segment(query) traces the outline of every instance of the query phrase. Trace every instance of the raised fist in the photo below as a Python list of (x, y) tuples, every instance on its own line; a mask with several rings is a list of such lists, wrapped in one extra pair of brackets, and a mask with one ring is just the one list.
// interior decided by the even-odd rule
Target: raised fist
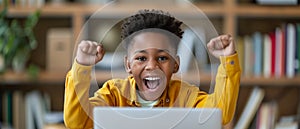
[(103, 57), (105, 52), (102, 44), (96, 43), (98, 42), (88, 41), (81, 41), (79, 45), (78, 44), (78, 48), (76, 56), (76, 60), (79, 64), (88, 66), (93, 65), (97, 63), (102, 60)]
[(229, 35), (222, 35), (217, 37), (210, 40), (210, 41), (207, 45), (207, 47), (210, 53), (216, 57), (219, 58), (221, 56), (228, 56), (234, 54), (236, 52), (235, 47), (234, 41), (232, 37)]

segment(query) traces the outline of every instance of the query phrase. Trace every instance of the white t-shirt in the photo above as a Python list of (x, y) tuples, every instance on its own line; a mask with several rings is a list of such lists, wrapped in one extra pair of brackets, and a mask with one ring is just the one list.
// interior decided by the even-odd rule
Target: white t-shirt
[(150, 108), (157, 104), (158, 100), (151, 101), (145, 100), (141, 97), (139, 93), (137, 91), (137, 98), (139, 103), (140, 103), (142, 107), (146, 107)]

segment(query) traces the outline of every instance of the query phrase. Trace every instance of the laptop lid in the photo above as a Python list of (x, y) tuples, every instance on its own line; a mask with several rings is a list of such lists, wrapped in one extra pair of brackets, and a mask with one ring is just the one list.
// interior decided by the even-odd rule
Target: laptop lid
[(171, 129), (169, 128), (176, 129), (222, 129), (222, 114), (220, 109), (214, 108), (134, 108), (128, 107), (124, 108), (108, 107), (94, 107), (94, 129)]

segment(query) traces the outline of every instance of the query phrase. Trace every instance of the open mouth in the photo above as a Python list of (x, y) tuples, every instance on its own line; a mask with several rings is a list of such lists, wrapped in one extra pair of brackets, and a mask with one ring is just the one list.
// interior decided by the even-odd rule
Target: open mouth
[(158, 77), (147, 77), (143, 79), (144, 83), (145, 86), (149, 89), (156, 89), (160, 84), (160, 80), (162, 80)]

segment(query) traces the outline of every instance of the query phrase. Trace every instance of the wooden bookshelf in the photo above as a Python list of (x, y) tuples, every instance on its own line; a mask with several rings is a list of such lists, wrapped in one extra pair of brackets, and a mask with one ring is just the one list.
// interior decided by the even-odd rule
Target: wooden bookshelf
[[(271, 28), (275, 26), (268, 24), (268, 21), (272, 21), (272, 19), (280, 19), (279, 22), (284, 21), (287, 19), (294, 19), (297, 23), (300, 18), (300, 5), (284, 6), (271, 6), (259, 5), (249, 2), (253, 0), (217, 0), (217, 2), (204, 2), (194, 3), (195, 6), (201, 10), (213, 21), (214, 17), (218, 19), (215, 26), (221, 26), (219, 34), (230, 34), (235, 37), (255, 31), (247, 28), (247, 20), (253, 24), (257, 23), (256, 19), (264, 19), (261, 21), (266, 23), (267, 28)], [(64, 4), (46, 4), (41, 7), (28, 7), (12, 6), (8, 8), (9, 18), (22, 18), (35, 11), (40, 9), (42, 18), (54, 18), (58, 17), (69, 18), (71, 19), (71, 26), (73, 30), (74, 41), (78, 42), (79, 38), (78, 38), (87, 18), (95, 13), (94, 12), (104, 7), (104, 5), (93, 5), (73, 3), (68, 3)], [(300, 77), (299, 75), (293, 78), (288, 78), (284, 77), (278, 78), (250, 77), (241, 77), (241, 90), (237, 110), (237, 116), (239, 116), (251, 89), (256, 86), (262, 87), (266, 89), (276, 90), (278, 92), (283, 89), (300, 90)], [(64, 86), (65, 78), (66, 73), (49, 72), (42, 70), (37, 79), (32, 79), (25, 73), (18, 74), (8, 70), (6, 73), (0, 75), (0, 86), (9, 86), (11, 85), (16, 86), (16, 89), (24, 84), (31, 85), (29, 84), (42, 85), (58, 85), (62, 87)], [(138, 9), (136, 8), (150, 8), (154, 6), (150, 5), (139, 5), (121, 4), (123, 5), (118, 5), (107, 8), (99, 13), (98, 17), (117, 19), (135, 13)], [(189, 14), (187, 10), (190, 10), (186, 6), (170, 7), (171, 6), (158, 5), (158, 8), (163, 8), (177, 12), (184, 16), (192, 18), (194, 14)], [(110, 71), (97, 71), (95, 74), (96, 81), (102, 83), (112, 77)], [(211, 83), (211, 75), (203, 73), (200, 77), (200, 86), (209, 86)], [(193, 83), (197, 83), (199, 79), (198, 77), (191, 74), (184, 75), (187, 81)], [(292, 93), (289, 98), (299, 98), (300, 92)], [(280, 112), (286, 112), (287, 105), (283, 106)], [(287, 99), (288, 102), (293, 103), (299, 99), (293, 100)], [(267, 96), (272, 98), (272, 94)], [(266, 19), (263, 18), (273, 18), (271, 19)], [(294, 110), (297, 107), (293, 107)]]

